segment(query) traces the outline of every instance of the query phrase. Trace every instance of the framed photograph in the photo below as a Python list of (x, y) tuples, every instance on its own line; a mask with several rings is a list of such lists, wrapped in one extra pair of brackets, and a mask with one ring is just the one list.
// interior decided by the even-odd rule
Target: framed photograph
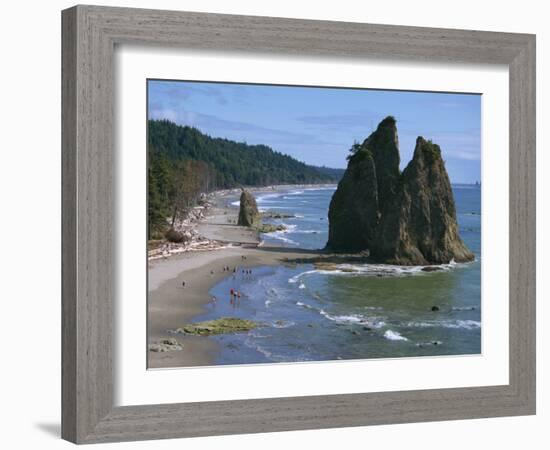
[(70, 442), (85, 443), (168, 438), (535, 414), (535, 39), (534, 35), (87, 6), (76, 6), (62, 12), (63, 233), (62, 436)]

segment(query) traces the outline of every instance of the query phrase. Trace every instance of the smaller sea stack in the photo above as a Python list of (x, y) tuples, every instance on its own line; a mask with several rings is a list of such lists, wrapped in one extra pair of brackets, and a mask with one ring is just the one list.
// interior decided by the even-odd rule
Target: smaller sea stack
[(240, 198), (240, 207), (238, 219), (238, 225), (242, 226), (246, 226), (250, 227), (259, 225), (261, 216), (258, 210), (256, 201), (253, 195), (249, 192), (243, 189)]

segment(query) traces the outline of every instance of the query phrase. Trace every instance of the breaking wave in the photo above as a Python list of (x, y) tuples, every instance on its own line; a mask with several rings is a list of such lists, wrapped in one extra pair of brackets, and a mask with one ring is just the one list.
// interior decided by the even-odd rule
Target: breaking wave
[(378, 318), (370, 317), (359, 314), (354, 314), (340, 315), (328, 313), (324, 309), (320, 309), (306, 303), (297, 300), (296, 305), (316, 312), (327, 319), (334, 322), (341, 324), (359, 324), (373, 328), (378, 329), (383, 327), (387, 324), (382, 320)]
[(276, 232), (266, 233), (265, 235), (270, 237), (271, 238), (276, 239), (291, 245), (299, 245), (297, 242), (284, 236), (282, 231), (277, 231)]
[(382, 264), (337, 264), (334, 269), (316, 269), (306, 271), (292, 277), (287, 281), (294, 284), (304, 276), (312, 274), (334, 275), (355, 276), (374, 276), (378, 277), (389, 276), (402, 276), (421, 275), (429, 274), (433, 272), (446, 272), (460, 267), (464, 267), (469, 263), (457, 263), (453, 260), (449, 263), (436, 266), (405, 266)]
[(401, 333), (391, 330), (388, 329), (384, 334), (384, 337), (389, 340), (396, 341), (408, 341), (408, 339), (400, 334)]
[(442, 320), (438, 321), (409, 322), (403, 325), (410, 328), (425, 328), (438, 327), (454, 329), (463, 329), (472, 330), (481, 328), (481, 322), (473, 320)]

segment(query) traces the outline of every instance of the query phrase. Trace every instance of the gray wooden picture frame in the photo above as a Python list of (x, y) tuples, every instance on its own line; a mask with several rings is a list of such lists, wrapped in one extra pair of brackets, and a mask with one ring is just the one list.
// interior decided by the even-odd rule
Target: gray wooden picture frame
[[(382, 424), (535, 414), (535, 35), (259, 17), (88, 6), (77, 6), (62, 11), (62, 437), (76, 443), (88, 443), (357, 426)], [(117, 44), (140, 44), (195, 49), (346, 58), (384, 58), (419, 61), (506, 64), (509, 69), (510, 108), (509, 112), (510, 174), (509, 384), (497, 386), (247, 400), (114, 407), (113, 398), (113, 361), (114, 263), (113, 259), (114, 173), (113, 53)]]

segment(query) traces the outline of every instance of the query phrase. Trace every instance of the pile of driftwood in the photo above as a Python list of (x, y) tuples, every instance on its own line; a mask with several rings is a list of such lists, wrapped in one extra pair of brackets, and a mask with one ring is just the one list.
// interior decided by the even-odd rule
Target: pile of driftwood
[(215, 240), (210, 240), (200, 235), (196, 230), (196, 225), (205, 218), (206, 212), (211, 206), (210, 202), (203, 200), (200, 205), (193, 208), (189, 211), (185, 219), (179, 220), (175, 222), (173, 227), (166, 233), (166, 239), (155, 242), (154, 248), (148, 249), (148, 260), (155, 260), (169, 257), (171, 255), (192, 251), (204, 251), (213, 250), (225, 247), (227, 245)]
[(188, 241), (180, 243), (164, 242), (157, 247), (148, 251), (148, 260), (155, 260), (170, 257), (168, 256), (191, 251), (206, 251), (220, 249), (226, 247), (227, 244), (212, 240), (207, 239), (201, 236), (195, 237), (196, 235)]

